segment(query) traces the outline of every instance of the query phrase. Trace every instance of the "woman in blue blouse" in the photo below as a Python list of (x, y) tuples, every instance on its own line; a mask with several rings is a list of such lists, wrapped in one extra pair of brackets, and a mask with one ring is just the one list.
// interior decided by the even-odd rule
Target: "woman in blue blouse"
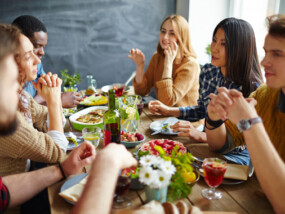
[(250, 24), (244, 20), (233, 18), (228, 18), (221, 21), (216, 27), (213, 33), (211, 48), (211, 64), (207, 64), (202, 68), (199, 80), (199, 94), (198, 105), (183, 107), (169, 107), (158, 101), (153, 101), (149, 103), (149, 110), (155, 114), (160, 114), (168, 116), (175, 116), (187, 121), (180, 121), (172, 126), (173, 131), (181, 132), (177, 135), (188, 137), (197, 141), (207, 142), (206, 134), (197, 130), (191, 123), (205, 118), (207, 113), (206, 110), (210, 100), (209, 93), (216, 93), (219, 87), (225, 87), (231, 89), (236, 89), (242, 92), (245, 97), (246, 97), (262, 83), (262, 79), (257, 52), (254, 32)]

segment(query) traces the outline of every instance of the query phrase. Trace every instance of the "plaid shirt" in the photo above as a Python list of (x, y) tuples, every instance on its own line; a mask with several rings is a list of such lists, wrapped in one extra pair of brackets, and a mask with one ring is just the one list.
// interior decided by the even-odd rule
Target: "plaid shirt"
[(2, 178), (0, 176), (0, 214), (4, 213), (5, 210), (8, 206), (9, 202), (9, 192), (7, 188), (2, 182)]
[(26, 91), (30, 94), (31, 94), (32, 97), (35, 97), (37, 94), (37, 92), (32, 83), (33, 82), (37, 82), (37, 81), (41, 76), (41, 75), (46, 73), (44, 72), (42, 64), (41, 63), (37, 65), (37, 70), (38, 70), (37, 74), (37, 78), (35, 80), (24, 83), (27, 84), (24, 89)]
[(206, 117), (207, 107), (210, 101), (210, 96), (209, 98), (210, 93), (217, 93), (217, 89), (220, 87), (225, 87), (229, 89), (236, 89), (240, 91), (242, 90), (242, 86), (236, 84), (232, 81), (225, 78), (221, 72), (220, 68), (214, 66), (210, 64), (205, 64), (201, 70), (201, 71), (199, 79), (199, 94), (198, 105), (192, 106), (183, 107), (179, 107), (180, 111), (180, 115), (179, 119), (182, 119), (187, 120), (193, 122), (197, 121)]

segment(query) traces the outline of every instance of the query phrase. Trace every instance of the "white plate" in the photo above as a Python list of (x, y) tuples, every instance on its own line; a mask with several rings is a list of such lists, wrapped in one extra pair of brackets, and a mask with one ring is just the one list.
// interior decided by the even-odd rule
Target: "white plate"
[[(103, 93), (109, 93), (107, 92), (111, 89), (113, 89), (113, 85), (106, 85), (102, 87), (101, 90)], [(129, 86), (128, 85), (125, 89), (125, 93), (126, 92), (129, 90)]]
[(94, 125), (102, 123), (104, 121), (98, 122), (100, 123), (89, 124), (77, 121), (75, 120), (78, 118), (83, 115), (87, 114), (92, 111), (98, 109), (108, 110), (108, 107), (106, 106), (94, 106), (92, 107), (86, 108), (80, 111), (79, 111), (71, 116), (70, 117), (70, 122), (75, 123), (81, 125)]
[[(67, 189), (75, 185), (76, 184), (77, 184), (89, 174), (85, 173), (84, 174), (80, 174), (73, 177), (67, 180), (61, 187), (60, 192), (62, 192)], [(69, 203), (74, 205), (74, 202), (71, 201), (65, 198), (63, 199)]]
[[(161, 126), (162, 127), (164, 122), (167, 120), (168, 123), (170, 123), (170, 125), (174, 125), (175, 123), (179, 121), (180, 120), (174, 117), (169, 117), (169, 118), (161, 120), (155, 121), (150, 124), (150, 128), (152, 131), (156, 131), (161, 130)], [(162, 131), (159, 134), (173, 135), (177, 135), (177, 132), (171, 132), (173, 131), (169, 132)]]
[[(82, 137), (82, 133), (80, 132), (71, 132), (72, 133), (76, 136), (76, 140), (78, 144), (78, 146), (84, 142), (84, 138)], [(77, 147), (72, 141), (69, 141), (69, 143), (67, 147), (67, 151), (70, 151)], [(64, 134), (65, 136), (69, 136), (69, 134), (70, 132), (65, 132)]]

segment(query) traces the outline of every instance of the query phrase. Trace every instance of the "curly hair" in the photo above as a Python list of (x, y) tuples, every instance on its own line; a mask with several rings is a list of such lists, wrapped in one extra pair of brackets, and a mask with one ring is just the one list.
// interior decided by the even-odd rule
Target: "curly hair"
[(43, 32), (47, 33), (47, 30), (45, 26), (40, 20), (33, 16), (29, 15), (24, 15), (17, 17), (12, 23), (12, 25), (14, 25), (21, 29), (22, 33), (29, 38), (32, 38), (34, 33), (37, 32), (43, 31)]

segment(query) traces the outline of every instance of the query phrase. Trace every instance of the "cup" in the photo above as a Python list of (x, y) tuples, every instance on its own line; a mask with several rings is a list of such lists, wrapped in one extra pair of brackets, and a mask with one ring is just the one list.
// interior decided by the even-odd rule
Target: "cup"
[(82, 129), (82, 135), (85, 141), (88, 141), (90, 142), (95, 146), (93, 147), (97, 148), (100, 142), (101, 130), (100, 128), (96, 127), (86, 127)]
[(221, 192), (216, 190), (216, 188), (222, 183), (227, 167), (227, 162), (218, 158), (207, 158), (203, 160), (203, 164), (204, 178), (207, 184), (210, 188), (202, 190), (202, 195), (209, 200), (218, 199), (222, 198), (222, 194)]
[(112, 85), (114, 90), (115, 90), (115, 93), (116, 97), (121, 97), (123, 94), (125, 90), (125, 84), (119, 83), (115, 83)]
[(126, 208), (126, 207), (130, 206), (131, 202), (129, 198), (123, 196), (129, 189), (131, 181), (131, 169), (123, 169), (123, 170), (119, 172), (119, 174), (116, 186), (115, 192), (116, 196), (113, 201), (113, 208), (118, 209)]

